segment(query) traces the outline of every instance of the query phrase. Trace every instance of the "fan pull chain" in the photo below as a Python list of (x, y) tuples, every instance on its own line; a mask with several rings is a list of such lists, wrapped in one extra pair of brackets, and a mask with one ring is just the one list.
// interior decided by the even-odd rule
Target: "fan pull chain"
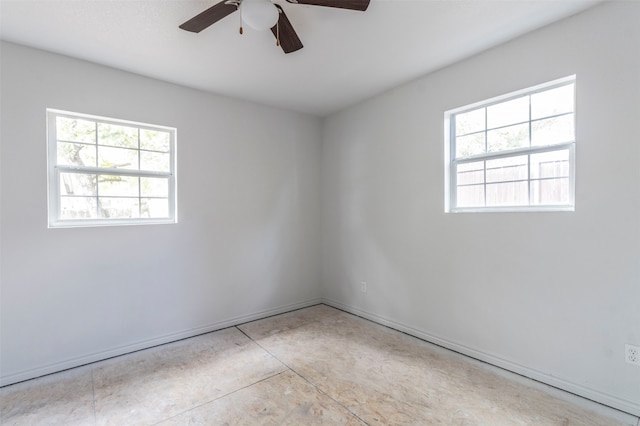
[(276, 24), (276, 46), (280, 46), (279, 29), (279, 19), (278, 22)]
[(240, 17), (240, 21), (239, 34), (241, 35), (243, 34), (242, 19), (242, 12), (240, 7), (238, 6), (239, 15)]

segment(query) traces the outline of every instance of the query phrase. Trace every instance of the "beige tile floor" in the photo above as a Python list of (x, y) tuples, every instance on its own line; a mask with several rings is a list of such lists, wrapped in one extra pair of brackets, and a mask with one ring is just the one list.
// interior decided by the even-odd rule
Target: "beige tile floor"
[(5, 425), (301, 425), (319, 424), (336, 425), (624, 425), (640, 426), (638, 418), (582, 399), (451, 352), (398, 332), (324, 305), (312, 307), (222, 330), (14, 385), (0, 389), (0, 424)]

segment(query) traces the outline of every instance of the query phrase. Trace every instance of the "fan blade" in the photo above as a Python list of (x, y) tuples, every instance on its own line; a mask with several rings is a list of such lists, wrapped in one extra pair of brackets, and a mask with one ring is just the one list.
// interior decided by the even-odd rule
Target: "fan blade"
[(365, 11), (368, 7), (370, 0), (286, 0), (290, 3), (310, 5), (321, 6), (354, 10)]
[(198, 33), (213, 24), (237, 10), (236, 6), (232, 4), (227, 4), (225, 0), (223, 0), (206, 10), (180, 25), (179, 28), (191, 32)]
[(279, 12), (279, 16), (277, 25), (270, 29), (275, 37), (280, 40), (280, 45), (285, 53), (290, 53), (301, 49), (303, 45), (296, 33), (292, 25), (288, 19), (281, 6), (275, 4)]

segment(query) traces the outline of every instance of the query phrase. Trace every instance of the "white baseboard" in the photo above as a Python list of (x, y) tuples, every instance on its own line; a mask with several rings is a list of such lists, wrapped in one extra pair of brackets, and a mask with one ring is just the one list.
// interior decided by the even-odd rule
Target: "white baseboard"
[(51, 364), (48, 364), (0, 377), (0, 386), (5, 386), (84, 365), (133, 352), (172, 342), (256, 320), (322, 303), (322, 299), (318, 298), (249, 314), (231, 318), (208, 325), (153, 338), (99, 352), (93, 353)]
[(580, 385), (507, 360), (425, 332), (410, 326), (358, 308), (328, 299), (322, 299), (322, 303), (359, 316), (377, 323), (419, 338), (426, 341), (501, 368), (593, 401), (635, 416), (640, 416), (640, 402), (627, 400)]

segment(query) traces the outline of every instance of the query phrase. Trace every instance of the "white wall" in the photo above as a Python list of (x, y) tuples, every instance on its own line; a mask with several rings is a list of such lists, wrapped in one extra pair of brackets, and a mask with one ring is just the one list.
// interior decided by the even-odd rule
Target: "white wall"
[[(318, 118), (207, 94), (53, 54), (3, 42), (1, 53), (1, 250), (1, 381), (5, 384), (101, 358), (319, 301), (319, 170), (321, 122)], [(177, 127), (177, 150), (179, 223), (175, 225), (47, 229), (45, 112), (47, 107)]]
[[(323, 295), (333, 304), (453, 348), (630, 412), (640, 415), (640, 368), (624, 363), (624, 343), (640, 344), (640, 78), (640, 2), (607, 3), (378, 96), (328, 118), (323, 129), (322, 172), (323, 239)], [(444, 173), (443, 112), (450, 109), (577, 73), (576, 212), (456, 214), (444, 214)], [(368, 282), (368, 293), (360, 293), (360, 281)]]

